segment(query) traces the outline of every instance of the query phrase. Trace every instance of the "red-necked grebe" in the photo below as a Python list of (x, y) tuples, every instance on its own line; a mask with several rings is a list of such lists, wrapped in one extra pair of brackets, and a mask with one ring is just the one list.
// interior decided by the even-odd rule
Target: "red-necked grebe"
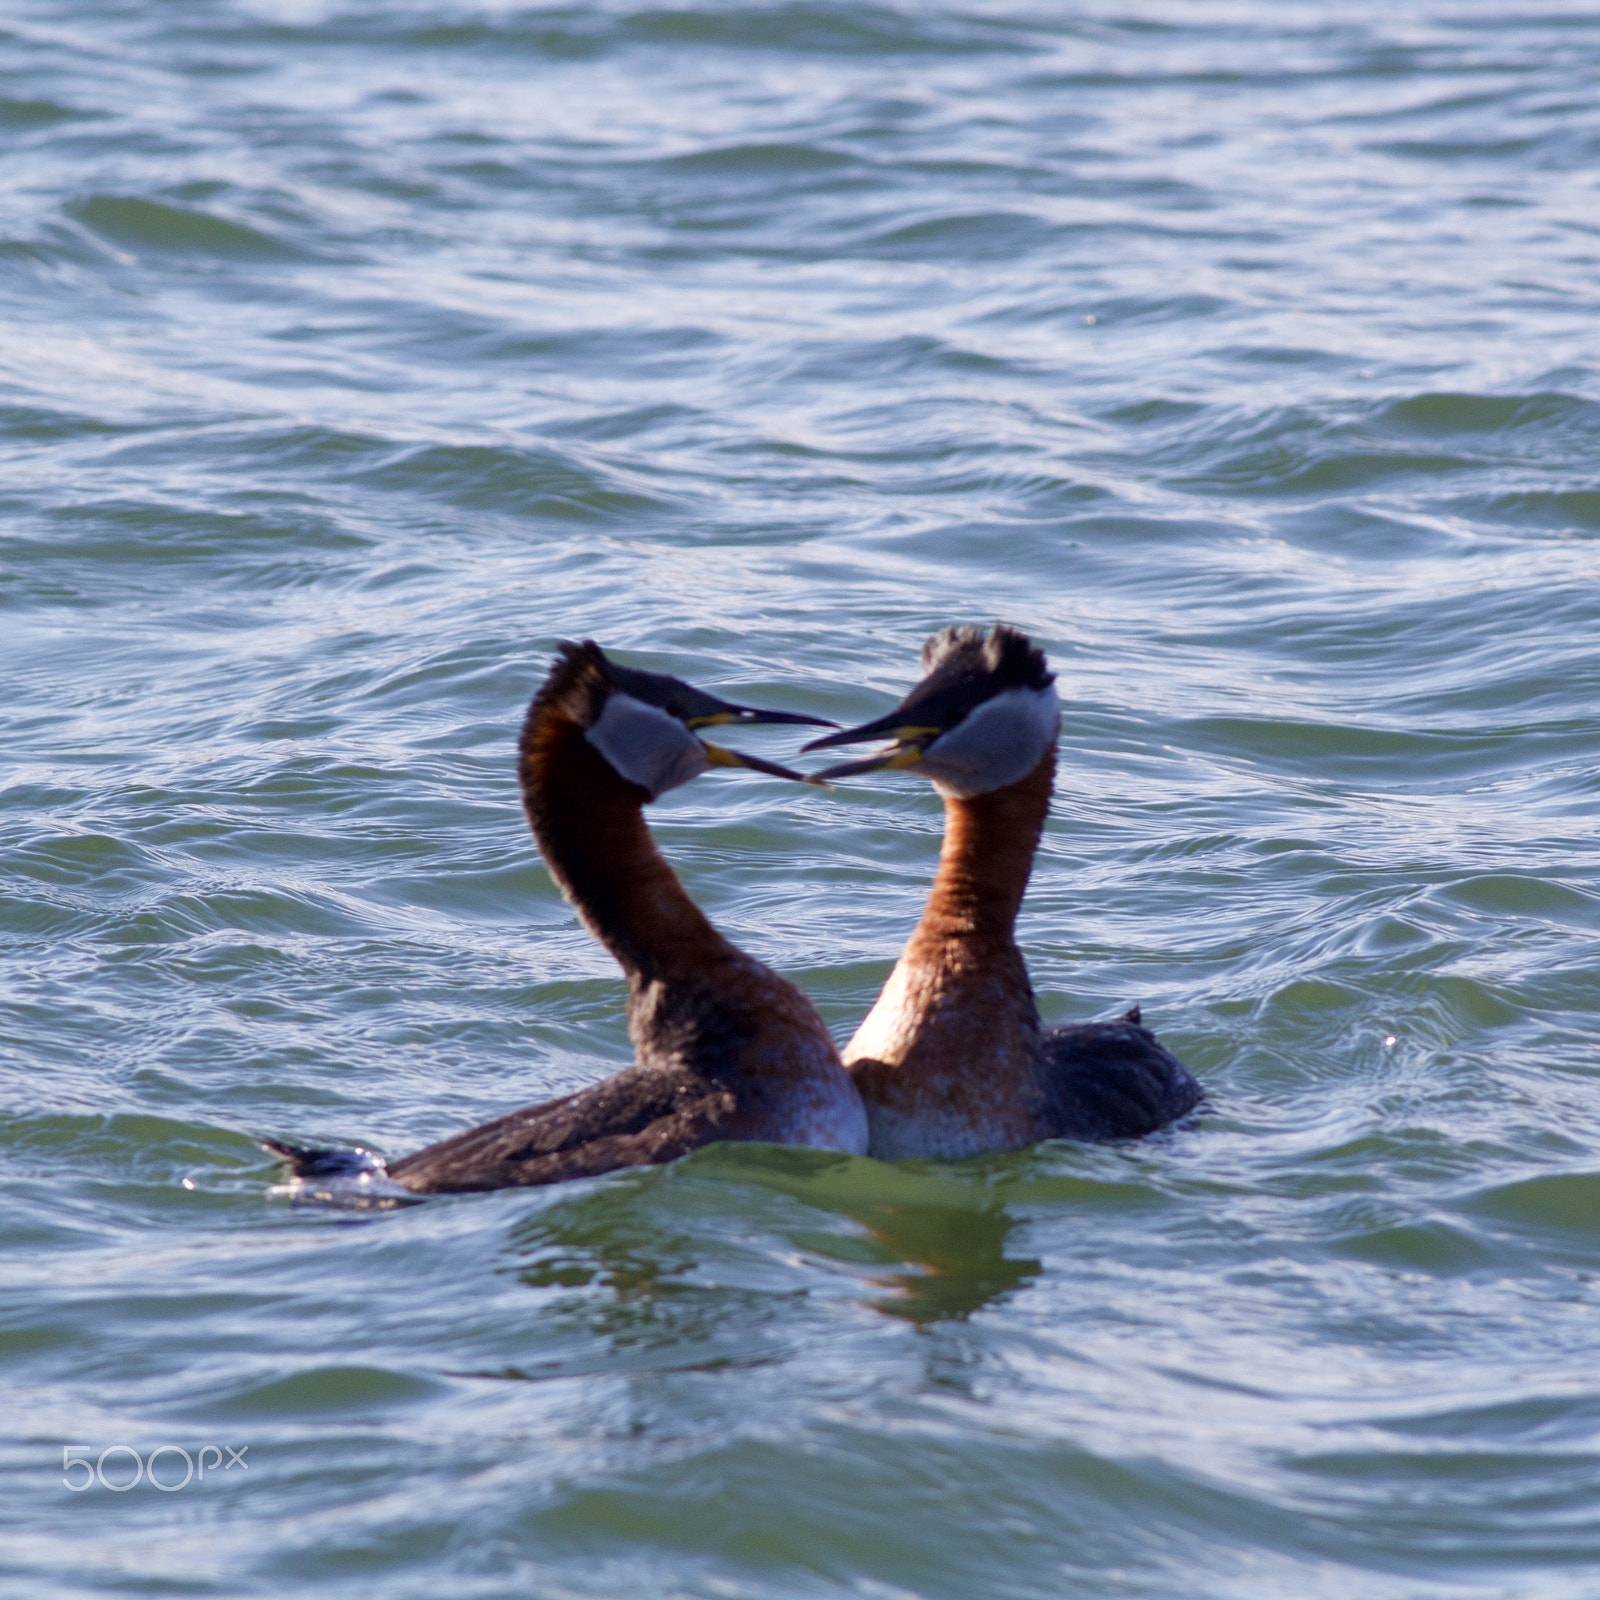
[(881, 769), (904, 769), (930, 778), (945, 801), (946, 830), (937, 873), (924, 913), (876, 1003), (842, 1054), (867, 1106), (872, 1156), (950, 1158), (1023, 1146), (1049, 1137), (1098, 1140), (1144, 1135), (1196, 1108), (1202, 1091), (1186, 1069), (1140, 1024), (1137, 1007), (1120, 1021), (1043, 1029), (1014, 927), (1050, 801), (1059, 724), (1057, 693), (1042, 650), (1014, 628), (947, 627), (928, 640), (921, 654), (922, 680), (893, 712), (875, 721), (816, 740), (808, 750), (886, 737), (894, 746), (883, 755), (830, 768), (815, 776), (826, 781)]
[(557, 662), (532, 703), (521, 735), (519, 777), (528, 820), (553, 877), (586, 926), (619, 962), (628, 980), (627, 1015), (638, 1064), (580, 1093), (509, 1114), (404, 1157), (387, 1167), (364, 1151), (314, 1151), (268, 1141), (302, 1177), (371, 1192), (455, 1193), (543, 1184), (671, 1159), (720, 1139), (766, 1141), (864, 1154), (868, 1127), (860, 1098), (822, 1021), (798, 989), (717, 933), (657, 850), (643, 819), (643, 805), (716, 765), (741, 766), (803, 782), (802, 774), (704, 742), (693, 730), (711, 725), (776, 723), (833, 726), (822, 719), (732, 705), (673, 678), (623, 667), (587, 642), (561, 645)]

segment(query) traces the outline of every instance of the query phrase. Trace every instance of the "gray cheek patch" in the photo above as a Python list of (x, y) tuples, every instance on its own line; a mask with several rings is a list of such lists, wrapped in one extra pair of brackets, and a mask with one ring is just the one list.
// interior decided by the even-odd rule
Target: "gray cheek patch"
[(653, 799), (703, 773), (710, 765), (703, 745), (686, 727), (666, 712), (617, 691), (608, 698), (601, 716), (584, 736), (621, 777), (645, 789)]
[(1034, 770), (1059, 730), (1059, 703), (1054, 683), (1042, 689), (1009, 688), (980, 705), (955, 728), (931, 742), (917, 768), (930, 778), (941, 793), (964, 799), (1018, 782)]

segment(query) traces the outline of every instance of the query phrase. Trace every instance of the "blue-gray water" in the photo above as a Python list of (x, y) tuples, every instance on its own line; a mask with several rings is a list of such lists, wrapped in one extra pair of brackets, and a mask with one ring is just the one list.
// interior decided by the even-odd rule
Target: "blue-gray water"
[[(446, 0), (14, 0), (0, 19), (0, 1001), (6, 1592), (25, 1596), (594, 1597), (1591, 1600), (1600, 1589), (1600, 711), (1600, 13), (1578, 4), (914, 0), (581, 0), (555, 7)], [(369, 1143), (392, 1153), (606, 1075), (628, 1060), (617, 974), (555, 894), (524, 831), (511, 770), (514, 730), (556, 638), (582, 635), (736, 697), (857, 721), (889, 706), (933, 626), (1002, 617), (1049, 648), (1065, 702), (1058, 794), (1021, 931), (1047, 1018), (1094, 1018), (1136, 1003), (1213, 1096), (1198, 1123), (1132, 1148), (1052, 1146), (942, 1168), (723, 1146), (672, 1167), (355, 1219), (286, 1207), (253, 1133)], [(891, 773), (828, 794), (718, 771), (655, 808), (663, 848), (721, 927), (811, 992), (842, 1039), (870, 1002), (922, 901), (941, 823), (928, 787)], [(98, 1461), (115, 1484), (163, 1444), (216, 1460), (182, 1489), (67, 1489)], [(782, 760), (796, 745), (776, 729), (745, 746)]]

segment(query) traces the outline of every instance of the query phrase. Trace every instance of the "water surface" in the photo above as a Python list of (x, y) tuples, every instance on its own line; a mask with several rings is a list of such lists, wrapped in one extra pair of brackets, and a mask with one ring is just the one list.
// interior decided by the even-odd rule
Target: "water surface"
[[(1588, 1600), (1600, 1584), (1600, 1150), (1599, 591), (1600, 17), (1578, 5), (1309, 3), (503, 4), (449, 0), (17, 0), (0, 23), (1, 1016), (7, 1580), (19, 1595), (821, 1596)], [(1049, 649), (1065, 703), (1059, 790), (1020, 931), (1046, 1017), (1087, 1020), (1136, 1004), (1211, 1092), (1200, 1121), (1135, 1147), (1048, 1146), (946, 1167), (723, 1146), (663, 1169), (352, 1218), (282, 1205), (257, 1132), (399, 1151), (611, 1073), (629, 1059), (616, 972), (557, 896), (524, 832), (511, 764), (514, 729), (559, 637), (587, 637), (727, 695), (853, 722), (887, 709), (933, 627), (999, 617)], [(662, 847), (720, 927), (805, 987), (843, 1040), (872, 1000), (922, 902), (941, 828), (935, 796), (891, 773), (828, 794), (717, 772), (654, 808)], [(77, 1447), (119, 1484), (159, 1446), (248, 1452), (178, 1490), (64, 1487), (62, 1448)], [(783, 760), (795, 741), (776, 729), (745, 746)]]

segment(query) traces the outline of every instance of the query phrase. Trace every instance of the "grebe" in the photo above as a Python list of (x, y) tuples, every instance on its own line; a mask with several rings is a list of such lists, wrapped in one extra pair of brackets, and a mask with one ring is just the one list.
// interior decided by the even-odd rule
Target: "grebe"
[(476, 1191), (551, 1183), (625, 1167), (666, 1162), (711, 1141), (754, 1139), (865, 1154), (868, 1124), (860, 1098), (817, 1011), (796, 988), (717, 933), (658, 852), (643, 819), (642, 806), (715, 766), (740, 766), (802, 782), (801, 773), (702, 741), (693, 730), (711, 725), (776, 723), (833, 726), (822, 719), (733, 705), (672, 678), (620, 666), (591, 641), (560, 644), (558, 660), (531, 705), (520, 739), (519, 777), (526, 813), (552, 876), (585, 925), (621, 964), (628, 982), (628, 1024), (638, 1063), (587, 1090), (497, 1118), (388, 1165), (365, 1151), (317, 1151), (263, 1140), (304, 1179), (330, 1179), (330, 1189), (384, 1195)]
[(946, 829), (938, 869), (924, 913), (877, 1001), (842, 1055), (867, 1104), (870, 1155), (883, 1158), (950, 1158), (1023, 1146), (1049, 1137), (1100, 1140), (1144, 1135), (1196, 1108), (1203, 1093), (1186, 1068), (1141, 1025), (1137, 1007), (1119, 1021), (1043, 1029), (1014, 929), (1052, 790), (1059, 723), (1057, 693), (1043, 652), (1015, 628), (944, 628), (927, 641), (921, 653), (922, 680), (893, 712), (874, 721), (818, 739), (807, 750), (879, 738), (895, 740), (889, 752), (818, 772), (823, 781), (884, 769), (909, 769), (930, 778), (945, 801)]

